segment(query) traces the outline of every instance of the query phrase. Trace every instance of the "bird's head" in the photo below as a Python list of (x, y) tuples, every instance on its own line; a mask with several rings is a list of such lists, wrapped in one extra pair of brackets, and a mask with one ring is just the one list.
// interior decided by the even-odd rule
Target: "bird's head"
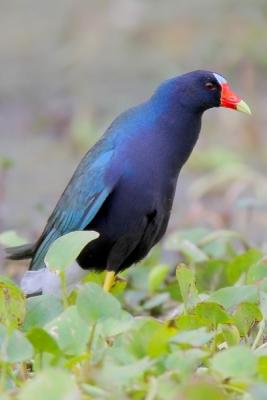
[(251, 114), (249, 106), (238, 96), (231, 89), (225, 78), (217, 73), (208, 71), (196, 70), (165, 81), (158, 89), (155, 94), (156, 97), (165, 103), (178, 104), (193, 111), (202, 112), (210, 108), (217, 107), (224, 107), (229, 108), (249, 114)]

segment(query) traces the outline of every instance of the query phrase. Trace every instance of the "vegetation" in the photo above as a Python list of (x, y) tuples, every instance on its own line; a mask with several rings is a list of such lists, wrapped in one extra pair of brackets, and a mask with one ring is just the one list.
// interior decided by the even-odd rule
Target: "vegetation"
[[(225, 110), (210, 113), (205, 119), (198, 147), (180, 177), (170, 228), (173, 233), (140, 264), (125, 272), (110, 294), (102, 292), (103, 275), (89, 274), (82, 285), (69, 294), (64, 286), (64, 271), (87, 238), (74, 235), (72, 244), (61, 243), (46, 257), (49, 267), (61, 275), (63, 290), (59, 297), (47, 295), (25, 299), (19, 288), (4, 275), (15, 277), (24, 269), (17, 264), (4, 265), (4, 251), (0, 253), (0, 400), (86, 400), (90, 399), (103, 400), (267, 400), (267, 369), (266, 320), (267, 316), (266, 209), (266, 70), (266, 1), (189, 0), (185, 2), (135, 1), (92, 1), (61, 2), (28, 0), (26, 8), (20, 1), (4, 2), (0, 15), (0, 49), (2, 73), (0, 77), (0, 232), (15, 227), (32, 238), (36, 237), (79, 160), (116, 114), (148, 97), (160, 80), (197, 68), (213, 69), (225, 75), (233, 87), (253, 109), (253, 118), (245, 118)], [(0, 235), (3, 246), (23, 244), (24, 239), (9, 231)], [(210, 230), (200, 228), (180, 231), (176, 228), (208, 226)]]
[[(94, 237), (94, 233), (76, 232), (59, 239), (50, 249), (46, 257), (46, 262), (49, 268), (60, 275), (62, 283), (61, 296), (45, 295), (25, 299), (19, 288), (9, 278), (1, 277), (0, 286), (0, 351), (1, 373), (0, 381), (1, 399), (35, 400), (88, 399), (204, 400), (237, 399), (267, 399), (267, 346), (265, 342), (267, 310), (267, 262), (260, 250), (250, 247), (239, 234), (229, 231), (209, 231), (205, 229), (194, 229), (172, 233), (164, 243), (163, 249), (181, 260), (179, 266), (162, 264), (159, 248), (154, 249), (145, 261), (122, 274), (122, 279), (117, 282), (111, 294), (103, 292), (101, 285), (104, 277), (90, 272), (83, 284), (70, 293), (65, 288), (64, 271), (73, 261), (84, 245)], [(6, 233), (0, 236), (1, 243), (22, 242), (15, 234)]]

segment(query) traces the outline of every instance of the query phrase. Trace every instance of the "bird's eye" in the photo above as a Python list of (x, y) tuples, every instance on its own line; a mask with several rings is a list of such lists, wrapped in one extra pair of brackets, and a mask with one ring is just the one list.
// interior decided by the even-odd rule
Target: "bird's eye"
[(207, 82), (206, 84), (205, 82), (205, 87), (209, 90), (216, 90), (216, 85), (215, 84), (211, 82)]

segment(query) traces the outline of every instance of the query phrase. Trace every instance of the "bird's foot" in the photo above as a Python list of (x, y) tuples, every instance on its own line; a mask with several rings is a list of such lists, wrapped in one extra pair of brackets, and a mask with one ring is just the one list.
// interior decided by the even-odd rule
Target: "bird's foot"
[(113, 271), (108, 271), (106, 274), (103, 287), (104, 291), (109, 292), (110, 292), (113, 286), (118, 282), (118, 283), (122, 282), (123, 283), (128, 281), (126, 279), (119, 276)]
[(127, 283), (127, 279), (122, 277), (118, 275), (116, 275), (115, 278), (115, 284), (117, 282), (121, 283), (119, 282), (123, 283)]
[(106, 274), (104, 282), (103, 289), (106, 292), (110, 292), (115, 282), (116, 278), (115, 272), (113, 271), (108, 271)]

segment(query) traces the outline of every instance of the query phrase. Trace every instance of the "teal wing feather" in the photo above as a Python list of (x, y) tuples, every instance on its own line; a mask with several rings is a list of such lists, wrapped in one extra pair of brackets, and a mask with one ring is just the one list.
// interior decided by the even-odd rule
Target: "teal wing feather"
[(63, 235), (75, 230), (83, 230), (93, 219), (113, 189), (117, 181), (116, 177), (110, 177), (109, 170), (114, 151), (114, 146), (110, 145), (106, 142), (99, 141), (85, 156), (79, 165), (72, 178), (62, 195), (47, 223), (43, 233), (36, 245), (30, 268), (32, 270), (37, 270), (44, 267), (44, 259), (50, 245), (58, 238)]

